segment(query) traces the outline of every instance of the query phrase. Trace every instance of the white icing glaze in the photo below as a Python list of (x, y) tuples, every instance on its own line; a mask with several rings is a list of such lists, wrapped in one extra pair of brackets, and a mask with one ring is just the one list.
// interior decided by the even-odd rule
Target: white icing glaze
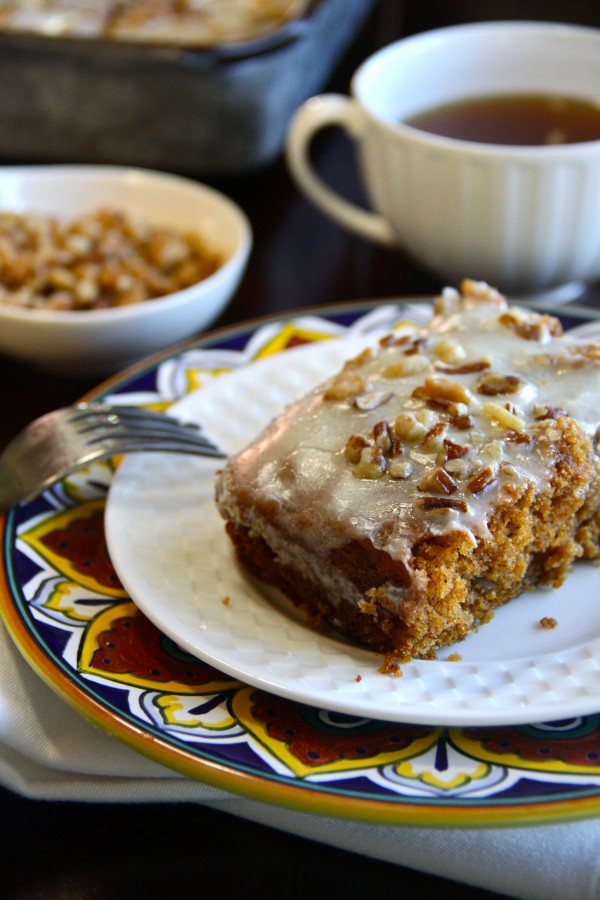
[[(577, 420), (586, 433), (593, 437), (599, 423), (600, 348), (550, 333), (553, 320), (510, 306), (486, 285), (465, 283), (465, 297), (447, 289), (438, 305), (438, 313), (426, 329), (412, 332), (417, 341), (382, 347), (369, 358), (360, 358), (342, 373), (285, 410), (256, 441), (229, 462), (218, 484), (217, 495), (222, 514), (262, 534), (275, 528), (310, 552), (341, 546), (351, 540), (368, 540), (395, 559), (407, 561), (416, 538), (462, 530), (472, 542), (489, 536), (487, 525), (491, 511), (511, 486), (532, 483), (536, 489), (546, 484), (553, 451), (548, 435), (558, 407)], [(397, 416), (407, 413), (417, 418), (418, 439), (394, 436), (397, 453), (383, 455), (383, 471), (370, 473), (380, 477), (356, 477), (365, 469), (344, 451), (350, 437), (359, 434), (371, 454), (378, 423), (387, 422), (393, 435)], [(421, 395), (425, 384), (436, 394), (441, 381), (443, 392), (458, 387), (456, 406), (437, 407), (434, 398)], [(482, 469), (492, 483), (479, 492), (473, 479)], [(491, 390), (508, 385), (506, 392), (482, 393), (481, 381), (492, 377)], [(449, 493), (430, 475), (441, 468), (444, 481), (448, 476)], [(455, 445), (457, 458), (446, 461), (445, 439)], [(469, 415), (473, 423), (469, 429), (457, 427), (457, 416)], [(428, 430), (442, 420), (447, 426), (438, 439)], [(423, 509), (423, 502), (435, 506), (441, 500), (459, 508)], [(480, 371), (467, 371), (471, 363), (481, 363)], [(392, 374), (405, 368), (415, 370), (404, 375)]]

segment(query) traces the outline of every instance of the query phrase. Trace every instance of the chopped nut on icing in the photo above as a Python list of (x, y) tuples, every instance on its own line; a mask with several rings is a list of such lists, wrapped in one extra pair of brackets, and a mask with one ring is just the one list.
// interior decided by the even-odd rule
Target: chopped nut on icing
[(464, 361), (466, 357), (466, 352), (463, 346), (456, 341), (446, 337), (444, 337), (434, 345), (433, 350), (434, 354), (441, 360), (446, 363), (455, 365)]
[(380, 421), (374, 425), (372, 430), (374, 443), (385, 453), (388, 454), (392, 446), (392, 436), (389, 425), (386, 421)]
[(411, 476), (413, 468), (411, 462), (407, 460), (402, 460), (398, 461), (395, 461), (389, 464), (388, 473), (391, 478), (396, 479), (405, 479)]
[(447, 460), (451, 460), (463, 457), (468, 454), (468, 448), (458, 444), (448, 439), (444, 439), (443, 442), (446, 452), (446, 456)]
[(403, 413), (398, 416), (393, 424), (394, 431), (399, 438), (411, 442), (416, 442), (421, 440), (425, 435), (427, 431), (426, 425), (421, 422), (413, 415), (409, 413)]
[(482, 468), (471, 478), (467, 484), (467, 487), (473, 495), (477, 495), (488, 489), (490, 487), (497, 481), (497, 478), (493, 466), (488, 464)]
[(481, 453), (489, 459), (498, 462), (503, 458), (504, 448), (502, 441), (494, 440), (482, 446)]
[(477, 392), (485, 395), (492, 396), (500, 394), (512, 394), (517, 392), (523, 383), (521, 379), (513, 375), (502, 375), (494, 373), (487, 373), (478, 380), (476, 387)]
[(350, 463), (355, 464), (359, 462), (361, 456), (362, 450), (369, 446), (369, 443), (366, 438), (361, 435), (355, 434), (349, 438), (344, 451), (346, 457)]
[(360, 458), (352, 473), (358, 478), (373, 479), (381, 478), (385, 473), (387, 468), (387, 461), (383, 452), (379, 447), (372, 447), (368, 446), (361, 451)]
[(417, 505), (424, 511), (435, 511), (444, 509), (455, 510), (465, 513), (469, 512), (469, 507), (466, 501), (449, 497), (439, 497), (425, 496), (427, 497), (417, 498)]
[(450, 424), (454, 427), (460, 430), (467, 430), (471, 429), (474, 425), (474, 420), (472, 416), (468, 414), (459, 414), (451, 417)]
[(490, 368), (492, 364), (489, 359), (478, 359), (470, 362), (466, 362), (460, 365), (448, 366), (436, 366), (436, 371), (446, 374), (453, 375), (462, 375), (478, 373)]
[(423, 371), (430, 367), (430, 362), (428, 357), (418, 353), (410, 355), (406, 355), (388, 365), (383, 369), (382, 376), (385, 378), (390, 378), (407, 377)]
[(551, 337), (556, 337), (563, 333), (562, 326), (559, 320), (552, 316), (545, 314), (540, 314), (533, 311), (515, 308), (511, 308), (500, 316), (498, 321), (503, 325), (513, 330), (515, 334), (527, 340), (538, 341), (546, 341)]
[(429, 399), (442, 402), (449, 401), (469, 405), (472, 399), (471, 392), (465, 386), (447, 378), (441, 378), (427, 377), (422, 385), (418, 386), (413, 392), (413, 397), (420, 399)]
[(349, 371), (344, 371), (334, 379), (324, 394), (324, 398), (328, 400), (340, 400), (351, 399), (359, 395), (364, 394), (367, 388), (367, 384), (365, 378)]
[(519, 433), (524, 431), (526, 427), (525, 421), (499, 404), (493, 403), (486, 403), (481, 408), (481, 414), (493, 424), (505, 429), (509, 429)]
[(567, 411), (560, 407), (544, 406), (536, 405), (533, 410), (533, 415), (536, 420), (557, 419), (559, 416), (568, 415)]
[(441, 466), (436, 466), (433, 470), (429, 471), (421, 480), (418, 484), (418, 488), (423, 491), (428, 491), (435, 494), (443, 494), (448, 495), (453, 493), (457, 490), (458, 486), (453, 477)]
[(392, 392), (371, 391), (356, 396), (353, 401), (356, 407), (361, 411), (367, 411), (372, 410), (387, 403), (393, 396)]
[(440, 449), (443, 445), (443, 438), (448, 426), (446, 422), (438, 421), (433, 425), (425, 435), (421, 443), (422, 448), (427, 451), (434, 451)]

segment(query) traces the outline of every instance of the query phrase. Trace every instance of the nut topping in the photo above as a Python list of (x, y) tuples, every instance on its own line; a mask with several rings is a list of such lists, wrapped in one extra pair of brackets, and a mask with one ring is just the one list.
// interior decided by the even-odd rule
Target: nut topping
[(445, 374), (454, 375), (472, 374), (480, 372), (490, 368), (492, 363), (486, 359), (482, 359), (460, 365), (452, 366), (436, 366), (436, 370)]
[(558, 318), (545, 314), (539, 314), (532, 311), (520, 310), (512, 308), (500, 316), (498, 320), (501, 324), (511, 329), (517, 335), (527, 340), (543, 341), (551, 337), (556, 337), (563, 334), (562, 326)]
[(346, 457), (349, 462), (353, 464), (357, 464), (361, 457), (362, 450), (369, 446), (368, 440), (361, 435), (355, 434), (349, 438), (344, 451)]
[(421, 445), (424, 450), (431, 451), (437, 450), (441, 448), (443, 444), (443, 436), (447, 428), (447, 423), (438, 420), (428, 431), (422, 441)]
[(472, 399), (470, 391), (464, 386), (454, 381), (444, 378), (437, 378), (427, 377), (425, 382), (414, 390), (412, 396), (417, 399), (439, 401), (443, 403), (447, 401), (469, 405)]
[(550, 419), (555, 420), (561, 416), (565, 416), (569, 413), (564, 409), (560, 407), (544, 406), (536, 406), (534, 409), (534, 416), (537, 421), (542, 421), (546, 419)]
[(465, 513), (470, 510), (466, 501), (449, 497), (440, 497), (426, 496), (428, 497), (417, 498), (417, 504), (424, 512), (446, 509), (453, 509)]
[(356, 478), (375, 479), (381, 478), (385, 474), (387, 467), (387, 461), (383, 452), (379, 447), (372, 447), (368, 446), (362, 450), (359, 461), (352, 471)]
[(526, 424), (524, 420), (507, 409), (503, 406), (493, 403), (487, 403), (482, 406), (481, 411), (482, 416), (498, 427), (514, 431), (518, 433), (525, 431)]
[(444, 439), (443, 443), (446, 450), (446, 460), (452, 460), (466, 456), (468, 453), (468, 448), (460, 445), (448, 439)]
[(478, 495), (492, 486), (497, 480), (493, 467), (488, 464), (482, 468), (467, 482), (467, 487), (473, 495)]
[(387, 378), (396, 378), (407, 377), (424, 371), (430, 366), (429, 358), (417, 352), (412, 355), (406, 355), (385, 367), (382, 373), (382, 377)]
[(411, 442), (415, 442), (421, 440), (427, 432), (426, 425), (417, 420), (415, 416), (409, 413), (403, 413), (398, 416), (393, 424), (394, 431), (399, 438)]
[(363, 377), (348, 371), (342, 371), (339, 375), (334, 378), (325, 392), (323, 397), (327, 400), (341, 400), (352, 399), (360, 395), (364, 394), (367, 388), (367, 383)]
[(452, 416), (449, 421), (452, 426), (460, 430), (468, 430), (472, 428), (475, 424), (474, 419), (471, 415), (467, 414), (465, 415), (460, 415)]
[(452, 476), (441, 466), (437, 466), (425, 475), (418, 485), (419, 490), (428, 491), (435, 494), (444, 494), (448, 495), (453, 493), (458, 489), (458, 485)]
[(434, 354), (441, 360), (447, 364), (452, 365), (457, 365), (463, 361), (466, 356), (466, 352), (460, 344), (450, 338), (444, 337), (436, 343), (433, 349)]
[(399, 461), (395, 461), (389, 464), (388, 473), (391, 478), (396, 479), (407, 479), (412, 473), (412, 465), (410, 461), (406, 460)]
[(476, 387), (477, 392), (485, 395), (492, 396), (500, 394), (512, 394), (518, 391), (522, 383), (521, 379), (513, 375), (504, 375), (489, 373), (480, 378)]
[(388, 402), (393, 396), (392, 392), (371, 391), (359, 395), (354, 398), (354, 405), (361, 411), (369, 411), (377, 408)]

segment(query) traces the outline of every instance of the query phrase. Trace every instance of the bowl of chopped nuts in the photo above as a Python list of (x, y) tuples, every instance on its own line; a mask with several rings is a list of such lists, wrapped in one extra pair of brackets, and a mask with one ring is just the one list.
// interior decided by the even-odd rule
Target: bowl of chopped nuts
[(232, 297), (242, 277), (252, 246), (252, 229), (243, 211), (222, 193), (190, 179), (151, 170), (103, 165), (51, 165), (0, 167), (0, 352), (44, 369), (73, 375), (110, 374), (149, 354), (199, 333), (217, 319)]

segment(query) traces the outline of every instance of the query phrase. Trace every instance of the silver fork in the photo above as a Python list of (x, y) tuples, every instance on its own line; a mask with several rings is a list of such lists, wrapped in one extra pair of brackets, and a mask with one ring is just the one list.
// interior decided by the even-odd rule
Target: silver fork
[(0, 456), (0, 508), (6, 508), (24, 500), (29, 500), (60, 479), (93, 462), (125, 453), (155, 451), (164, 451), (222, 458), (226, 455), (200, 433), (198, 426), (182, 422), (168, 415), (135, 407), (113, 405), (106, 403), (82, 402), (73, 406), (55, 410), (35, 420), (23, 429), (8, 445)]

